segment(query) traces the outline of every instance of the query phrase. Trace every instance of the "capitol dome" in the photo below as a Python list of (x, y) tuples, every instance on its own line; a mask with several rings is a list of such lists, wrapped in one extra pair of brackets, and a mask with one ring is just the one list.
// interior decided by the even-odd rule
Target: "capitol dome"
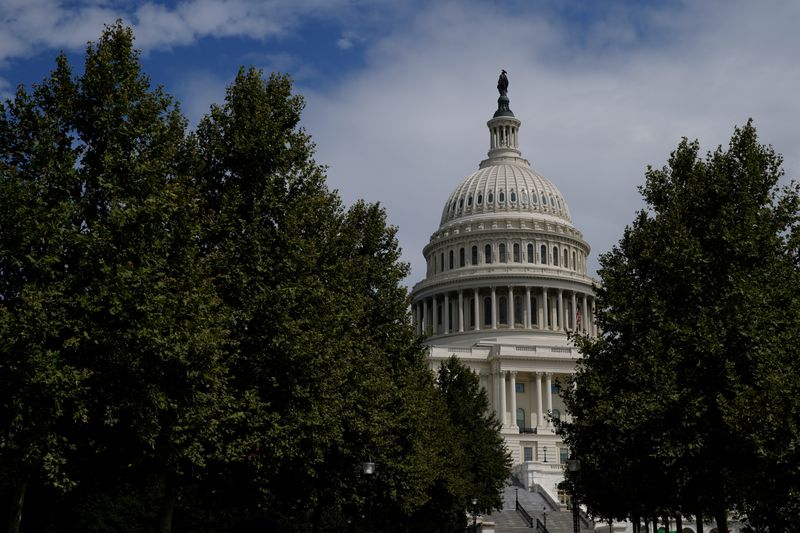
[(554, 430), (554, 420), (569, 416), (557, 390), (568, 381), (580, 356), (568, 335), (573, 332), (596, 335), (594, 281), (587, 273), (588, 244), (574, 224), (565, 198), (551, 181), (533, 170), (518, 148), (521, 122), (511, 111), (507, 90), (507, 78), (503, 72), (498, 83), (498, 108), (488, 121), (489, 151), (477, 170), (459, 182), (445, 202), (439, 224), (422, 250), (427, 268), (425, 278), (413, 286), (411, 312), (418, 333), (425, 337), (432, 368), (454, 354), (479, 373), (514, 463), (515, 475), (527, 486), (539, 486), (557, 501), (567, 448)]
[(455, 189), (446, 202), (441, 216), (441, 227), (464, 217), (472, 217), (484, 215), (495, 216), (499, 214), (524, 217), (534, 215), (544, 218), (551, 218), (572, 224), (567, 204), (562, 194), (548, 179), (534, 171), (526, 164), (499, 163), (486, 165), (464, 179)]

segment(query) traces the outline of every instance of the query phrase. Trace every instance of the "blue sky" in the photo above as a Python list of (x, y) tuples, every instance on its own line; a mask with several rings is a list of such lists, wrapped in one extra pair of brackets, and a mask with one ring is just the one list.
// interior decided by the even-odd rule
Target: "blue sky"
[(381, 202), (398, 228), (405, 259), (413, 265), (409, 285), (425, 276), (421, 250), (438, 225), (446, 199), (463, 177), (475, 170), (488, 149), (485, 125), (496, 107), (496, 79), (501, 67), (509, 71), (511, 107), (522, 121), (521, 146), (524, 156), (565, 194), (574, 222), (592, 247), (591, 269), (597, 268), (597, 255), (611, 248), (641, 205), (637, 190), (647, 165), (661, 166), (682, 137), (698, 138), (707, 150), (726, 143), (735, 127), (752, 117), (763, 141), (784, 155), (788, 178), (797, 178), (800, 167), (800, 65), (800, 2), (785, 0), (651, 1), (492, 1), (470, 0), (430, 2), (390, 0), (188, 0), (175, 2), (0, 0), (0, 95), (7, 98), (19, 83), (28, 85), (46, 77), (59, 50), (65, 50), (79, 68), (86, 42), (98, 38), (104, 24), (121, 18), (134, 28), (146, 72), (178, 99), (192, 124), (219, 100), (241, 64), (290, 73), (307, 102), (303, 123), (318, 144), (317, 160), (329, 166), (329, 183), (349, 203), (358, 198)]

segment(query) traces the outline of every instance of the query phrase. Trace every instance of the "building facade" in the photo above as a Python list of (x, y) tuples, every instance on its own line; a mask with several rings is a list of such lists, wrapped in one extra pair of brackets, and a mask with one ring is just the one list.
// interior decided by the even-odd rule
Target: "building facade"
[(426, 334), (432, 367), (438, 368), (440, 362), (454, 354), (480, 375), (481, 383), (502, 426), (502, 432), (514, 462), (514, 473), (529, 487), (537, 484), (557, 500), (565, 501), (556, 486), (563, 478), (563, 465), (570, 453), (553, 429), (553, 419), (567, 417), (559, 392), (575, 369), (578, 353), (568, 340), (567, 332), (577, 330), (595, 334), (593, 279), (587, 274), (587, 257), (591, 249), (573, 223), (566, 201), (554, 184), (532, 168), (519, 149), (520, 120), (513, 116), (502, 75), (497, 110), (487, 124), (489, 131), (489, 156), (480, 162), (478, 170), (461, 180), (445, 203), (439, 227), (422, 250), (427, 263), (427, 276), (412, 289), (412, 312), (418, 332)]

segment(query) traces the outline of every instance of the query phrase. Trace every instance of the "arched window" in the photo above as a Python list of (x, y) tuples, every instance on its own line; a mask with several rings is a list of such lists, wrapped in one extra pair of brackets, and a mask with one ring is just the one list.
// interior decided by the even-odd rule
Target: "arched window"
[(458, 207), (460, 211), (463, 207), (464, 200), (462, 197), (459, 201)]
[(520, 247), (519, 243), (514, 243), (513, 246), (513, 261), (517, 263), (521, 262), (520, 253)]
[(490, 191), (488, 194), (487, 199), (487, 204), (492, 204), (493, 202), (493, 192)]
[(498, 300), (498, 318), (500, 324), (508, 324), (508, 305), (506, 296), (500, 296)]
[(538, 317), (536, 299), (535, 297), (532, 297), (530, 303), (530, 308), (529, 310), (531, 318), (531, 324), (535, 326), (538, 322)]
[(471, 253), (471, 264), (474, 266), (478, 264), (478, 250), (477, 246), (472, 246)]
[(483, 199), (483, 197), (482, 193), (479, 193), (477, 197), (477, 204), (478, 206), (482, 205)]
[(450, 250), (449, 253), (449, 268), (451, 271), (454, 267), (454, 254), (453, 250)]
[(553, 246), (553, 254), (552, 256), (553, 260), (553, 265), (558, 267), (559, 263), (559, 256), (557, 247)]
[(507, 261), (505, 244), (501, 243), (500, 245), (499, 243), (499, 262), (502, 263), (506, 263)]
[(444, 265), (445, 263), (444, 258), (444, 254), (443, 251), (440, 255), (440, 271), (443, 272), (444, 270)]
[(547, 249), (545, 245), (543, 243), (540, 248), (540, 263), (543, 264), (547, 264)]
[(517, 199), (516, 193), (513, 189), (510, 193), (510, 201), (513, 203), (515, 203)]
[(560, 411), (557, 409), (552, 409), (552, 412), (551, 410), (550, 415), (551, 419), (555, 421), (560, 420)]
[(485, 245), (485, 264), (491, 264), (492, 262), (492, 253), (491, 246), (492, 245), (489, 244)]
[(523, 298), (520, 296), (514, 296), (514, 320), (515, 324), (523, 324)]
[(526, 190), (522, 190), (521, 193), (521, 200), (523, 204), (527, 204), (528, 200), (528, 195)]
[(500, 191), (498, 194), (498, 200), (500, 203), (504, 203), (505, 201), (505, 195), (504, 191)]
[(529, 243), (527, 246), (527, 262), (530, 263), (534, 263), (534, 249), (533, 244)]
[(465, 250), (462, 246), (459, 251), (459, 267), (464, 267), (465, 265)]
[(525, 412), (523, 408), (517, 408), (516, 413), (516, 422), (517, 426), (521, 429), (525, 429)]
[(577, 270), (576, 255), (576, 254), (573, 250), (572, 255), (572, 268), (573, 270)]
[(490, 297), (484, 297), (484, 325), (491, 325), (492, 321), (492, 301)]
[(474, 196), (470, 195), (467, 202), (468, 207), (471, 207), (472, 205), (473, 197)]
[(547, 199), (545, 195), (543, 193), (542, 196), (542, 205), (546, 206), (547, 204)]

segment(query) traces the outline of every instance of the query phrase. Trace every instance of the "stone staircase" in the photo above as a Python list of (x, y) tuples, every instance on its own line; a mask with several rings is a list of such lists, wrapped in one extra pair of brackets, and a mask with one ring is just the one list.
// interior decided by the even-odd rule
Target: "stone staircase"
[[(531, 492), (526, 489), (512, 477), (505, 486), (503, 493), (503, 508), (484, 518), (495, 523), (495, 533), (518, 532), (526, 530), (531, 532), (535, 531), (536, 519), (544, 523), (544, 513), (546, 509), (547, 519), (547, 529), (549, 533), (573, 533), (573, 523), (571, 511), (563, 511), (551, 500), (536, 492)], [(516, 510), (515, 502), (518, 498), (521, 505), (534, 520), (534, 529), (530, 528), (526, 522)], [(582, 523), (581, 533), (594, 533), (594, 528), (588, 528)]]

